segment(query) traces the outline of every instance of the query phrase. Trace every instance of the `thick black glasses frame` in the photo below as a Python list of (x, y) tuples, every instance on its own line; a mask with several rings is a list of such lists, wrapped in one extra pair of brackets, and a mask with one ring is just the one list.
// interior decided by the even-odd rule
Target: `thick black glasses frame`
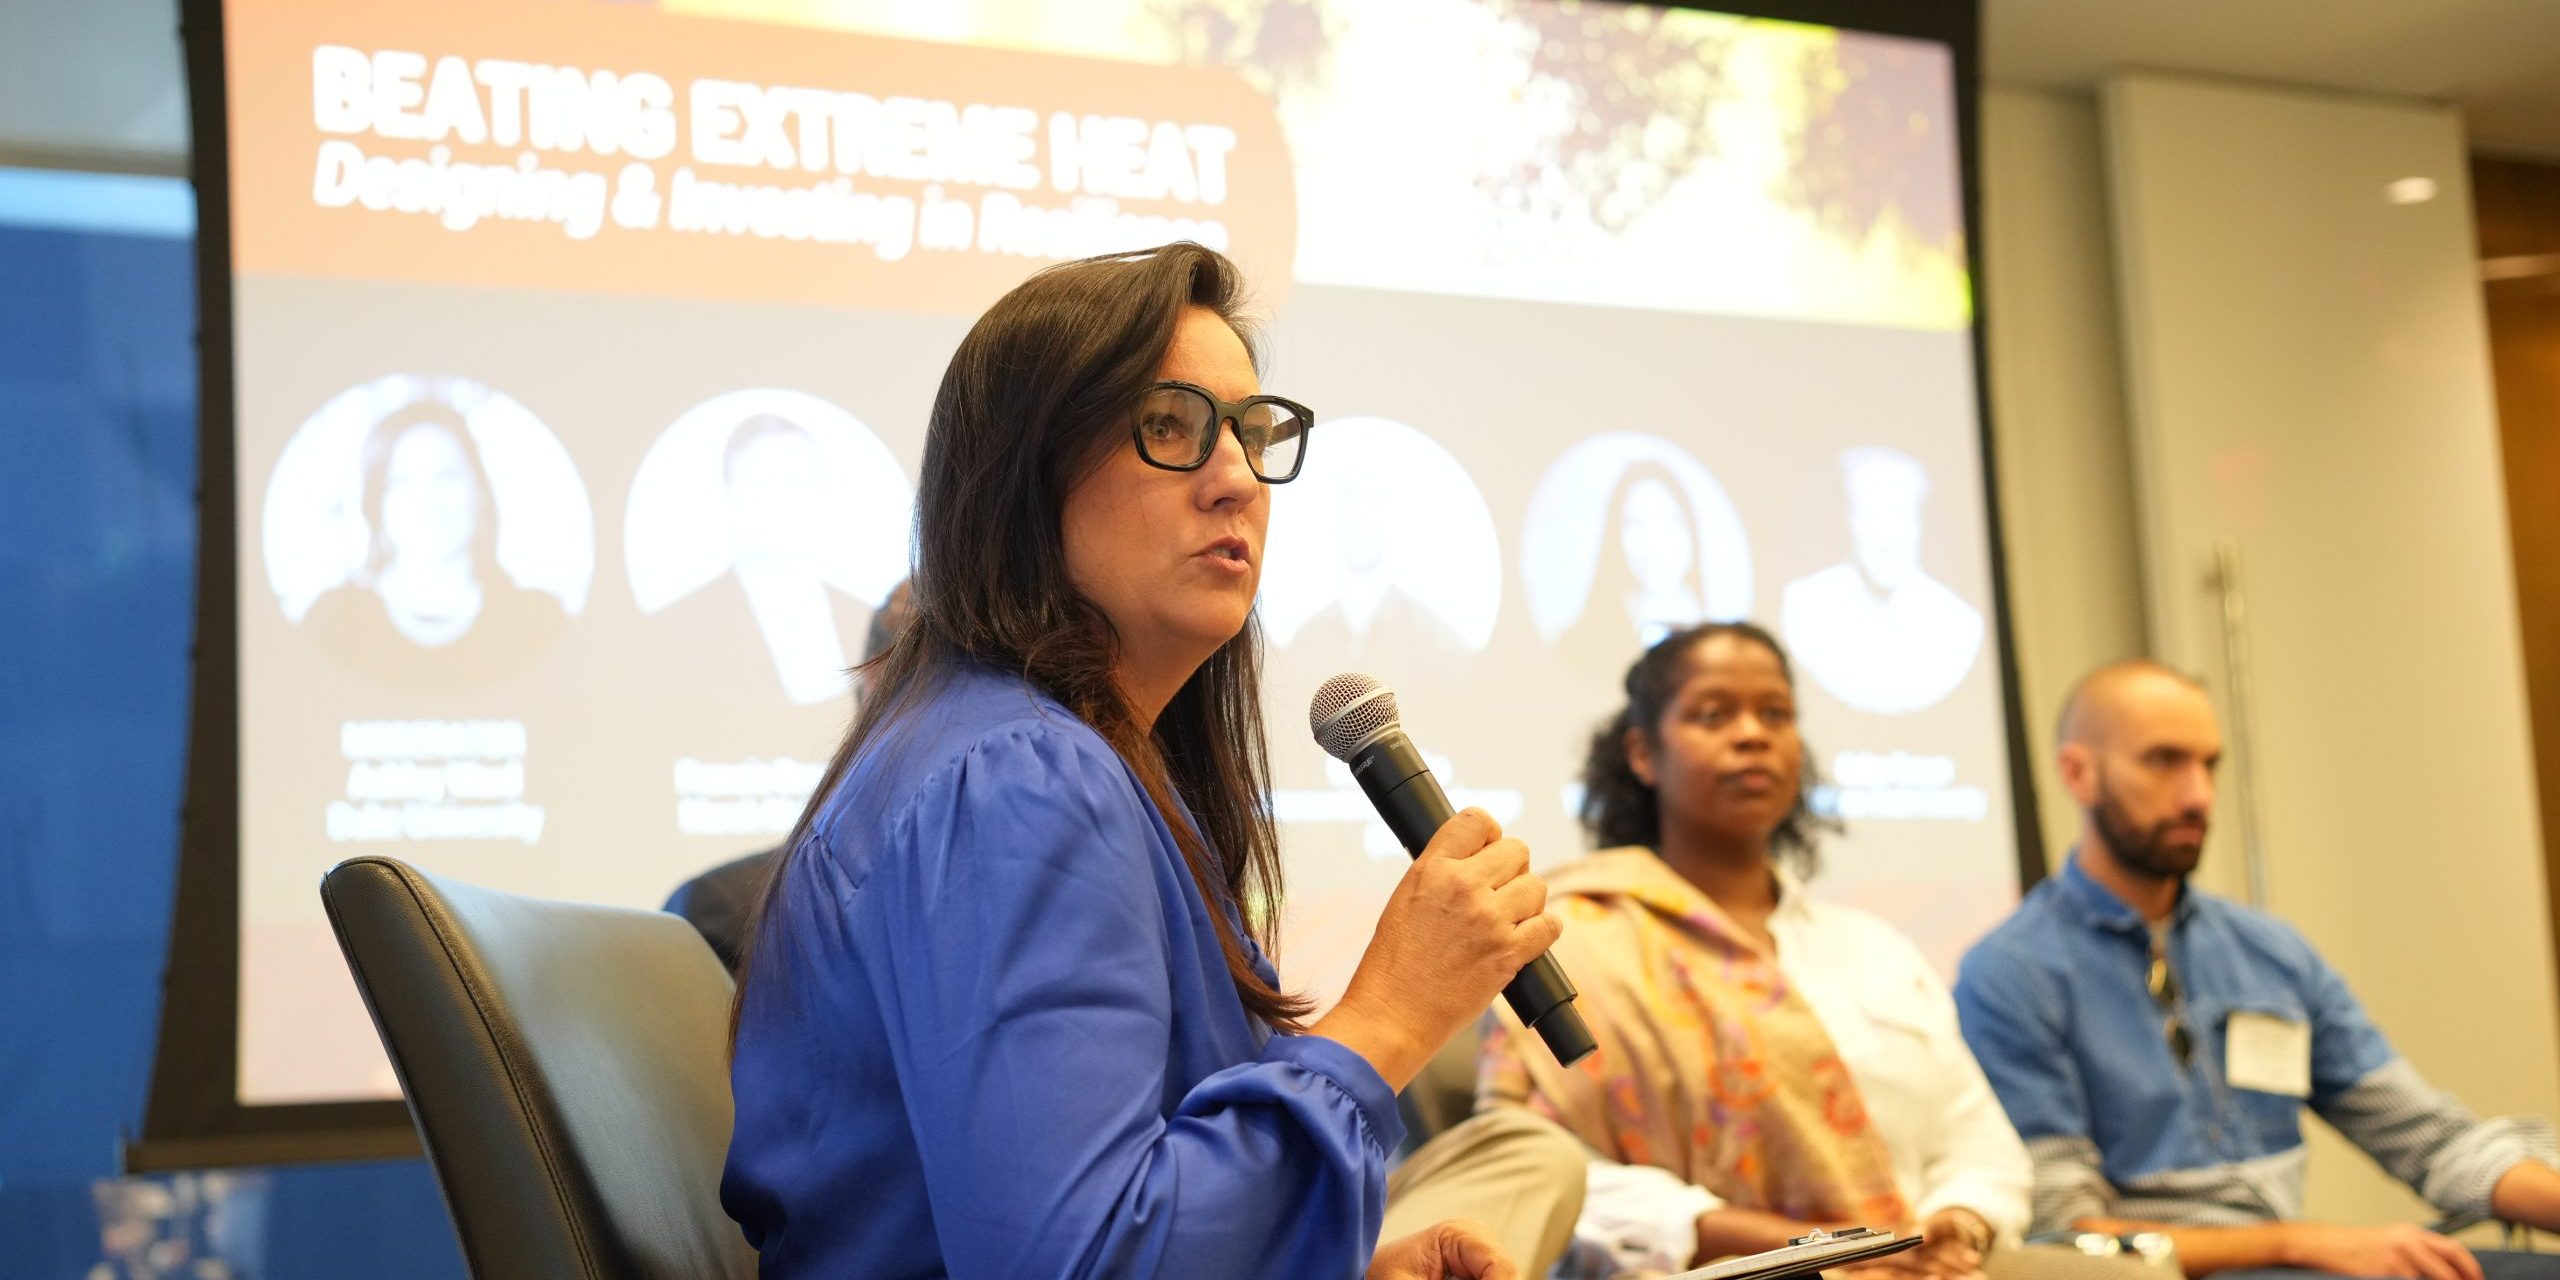
[(1187, 382), (1168, 380), (1151, 384), (1139, 392), (1137, 399), (1142, 403), (1147, 395), (1159, 390), (1177, 389), (1198, 395), (1213, 407), (1213, 422), (1196, 457), (1187, 463), (1163, 462), (1149, 454), (1142, 434), (1144, 423), (1132, 417), (1131, 440), (1143, 462), (1160, 469), (1179, 472), (1198, 470), (1214, 453), (1223, 427), (1235, 430), (1242, 446), (1241, 419), (1245, 411), (1255, 404), (1272, 404), (1290, 411), (1298, 419), (1300, 442), (1295, 459), (1286, 475), (1272, 476), (1264, 473), (1249, 447), (1245, 451), (1248, 468), (1264, 484), (1282, 484), (1294, 479), (1303, 467), (1308, 448), (1307, 437), (1316, 421), (1311, 410), (1299, 403), (1279, 396), (1259, 395), (1232, 402), (1222, 400), (1207, 389)]

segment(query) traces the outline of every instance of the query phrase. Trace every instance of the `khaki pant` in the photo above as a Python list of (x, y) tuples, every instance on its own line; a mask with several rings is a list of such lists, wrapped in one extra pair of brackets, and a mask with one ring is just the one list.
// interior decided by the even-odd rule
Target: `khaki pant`
[(2163, 1271), (2132, 1255), (2091, 1256), (2065, 1244), (2043, 1244), (1995, 1248), (1986, 1255), (1983, 1268), (1988, 1280), (2162, 1280), (2177, 1273)]
[(1581, 1143), (1560, 1128), (1529, 1112), (1506, 1106), (1476, 1115), (1433, 1137), (1390, 1175), (1381, 1244), (1449, 1219), (1472, 1219), (1490, 1228), (1526, 1277), (1543, 1277), (1568, 1248), (1583, 1203), (1588, 1155)]

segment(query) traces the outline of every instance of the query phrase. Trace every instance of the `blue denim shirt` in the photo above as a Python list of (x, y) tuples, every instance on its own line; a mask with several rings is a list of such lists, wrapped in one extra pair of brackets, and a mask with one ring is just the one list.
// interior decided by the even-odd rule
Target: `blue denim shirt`
[[(2046, 1159), (2078, 1149), (2093, 1157), (2111, 1189), (2168, 1191), (2179, 1183), (2162, 1175), (2267, 1166), (2271, 1158), (2289, 1159), (2295, 1167), (2270, 1171), (2274, 1184), (2240, 1188), (2240, 1203), (2262, 1202), (2261, 1218), (2298, 1215), (2301, 1107), (2325, 1108), (2396, 1058), (2341, 979), (2293, 929), (2275, 918), (2188, 888), (2168, 921), (2167, 953), (2184, 994), (2182, 1013), (2195, 1047), (2183, 1070), (2169, 1046), (2162, 1011), (2146, 987), (2150, 933), (2142, 917), (2085, 873), (2074, 857), (1964, 957), (1955, 992), (1963, 1032), (2013, 1123), (2039, 1157), (2039, 1227), (2059, 1227), (2047, 1215)], [(2232, 1087), (2224, 1077), (2226, 1023), (2237, 1010), (2265, 1013), (2311, 1029), (2309, 1099)]]

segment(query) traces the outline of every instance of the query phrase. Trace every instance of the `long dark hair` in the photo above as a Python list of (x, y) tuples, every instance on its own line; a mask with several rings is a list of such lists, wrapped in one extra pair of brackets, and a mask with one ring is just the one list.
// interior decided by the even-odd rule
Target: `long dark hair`
[[(913, 619), (884, 654), (864, 664), (864, 695), (853, 724), (761, 891), (742, 952), (740, 1002), (732, 1010), (732, 1041), (759, 937), (811, 821), (860, 753), (958, 664), (975, 663), (1020, 675), (1094, 729), (1130, 767), (1168, 827), (1204, 897), (1235, 989), (1248, 1011), (1278, 1031), (1299, 1031), (1312, 1005), (1264, 980), (1251, 965), (1244, 930), (1268, 948), (1278, 919), (1283, 877), (1268, 799), (1269, 773), (1259, 695), (1262, 641), (1255, 616), (1193, 674), (1147, 730), (1111, 678), (1118, 638), (1106, 615), (1071, 586), (1060, 523), (1066, 494), (1128, 439), (1128, 414), (1170, 350), (1178, 321), (1188, 307), (1213, 310), (1254, 350), (1258, 336), (1244, 318), (1244, 281), (1230, 260), (1197, 244), (1177, 243), (1156, 250), (1082, 260), (1045, 269), (1004, 296), (981, 317), (954, 353), (931, 409), (917, 495)], [(1241, 931), (1221, 904), (1232, 904), (1245, 922)]]
[[(1627, 730), (1638, 730), (1657, 746), (1660, 741), (1660, 721), (1678, 687), (1683, 662), (1696, 647), (1717, 636), (1729, 636), (1761, 646), (1773, 655), (1790, 687), (1796, 683), (1789, 658), (1778, 640), (1758, 624), (1739, 622), (1707, 622), (1673, 632), (1647, 649), (1629, 668), (1623, 681), (1627, 704), (1601, 725), (1592, 738), (1583, 771), (1584, 793), (1579, 818), (1598, 848), (1634, 845), (1657, 848), (1661, 834), (1659, 802), (1655, 790), (1634, 772), (1625, 746)], [(1815, 812), (1811, 800), (1823, 782), (1808, 743), (1795, 802), (1771, 836), (1771, 853), (1808, 877), (1817, 869), (1816, 835), (1842, 829), (1838, 819)]]
[(488, 587), (513, 585), (501, 570), (496, 556), (497, 518), (494, 488), (463, 413), (441, 400), (427, 396), (402, 407), (381, 420), (369, 432), (362, 451), (363, 483), (361, 503), (370, 538), (361, 574), (368, 583), (388, 567), (393, 554), (383, 517), (390, 459), (400, 441), (412, 431), (431, 428), (443, 431), (453, 440), (461, 454), (474, 489), (475, 523), (468, 554), (475, 574)]

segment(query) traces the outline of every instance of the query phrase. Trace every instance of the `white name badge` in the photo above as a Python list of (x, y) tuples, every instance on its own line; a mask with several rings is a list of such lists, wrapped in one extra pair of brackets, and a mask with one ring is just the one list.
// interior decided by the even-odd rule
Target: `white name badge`
[(2231, 1087), (2306, 1099), (2310, 1091), (2310, 1026), (2257, 1011), (2233, 1011), (2226, 1020), (2226, 1081)]

